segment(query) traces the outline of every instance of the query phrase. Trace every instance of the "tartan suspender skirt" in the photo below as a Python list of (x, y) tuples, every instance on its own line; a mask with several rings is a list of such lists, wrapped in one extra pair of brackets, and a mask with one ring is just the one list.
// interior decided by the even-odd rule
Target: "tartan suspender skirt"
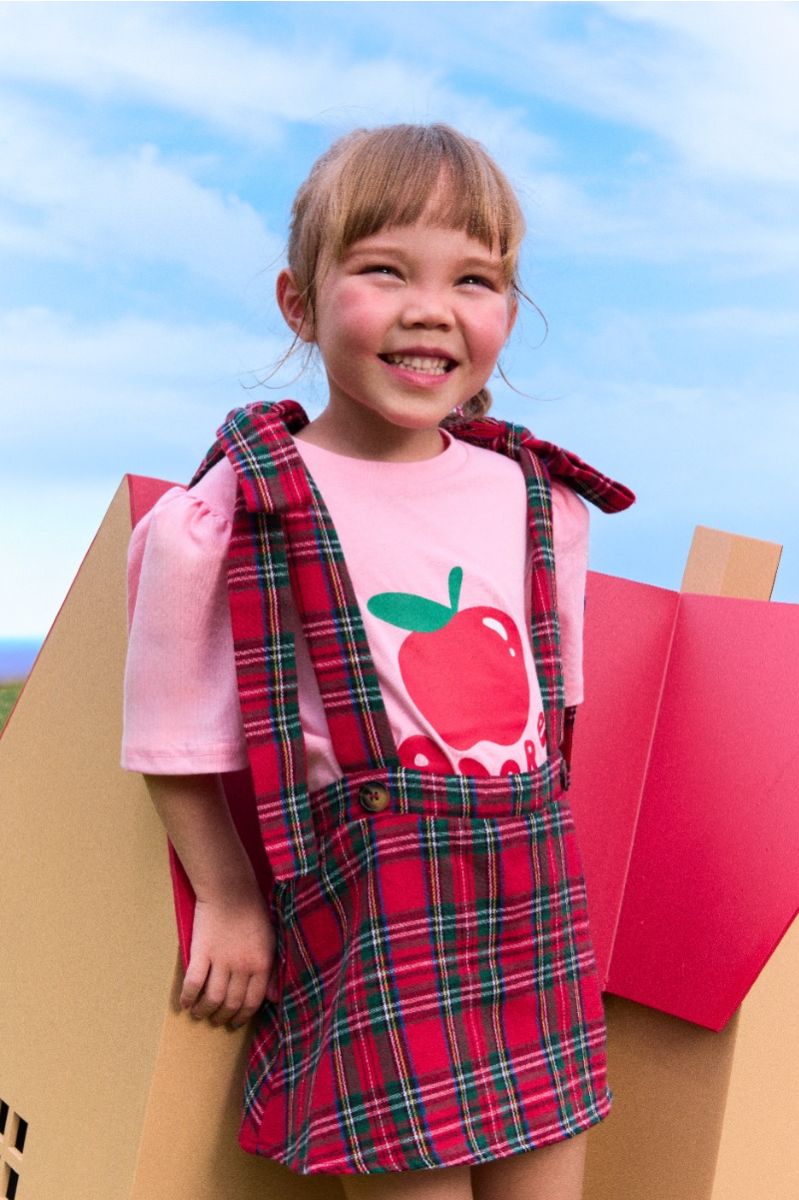
[[(301, 1173), (377, 1173), (483, 1162), (571, 1137), (605, 1117), (613, 1097), (606, 1080), (606, 1028), (588, 921), (583, 873), (559, 750), (563, 698), (554, 592), (549, 483), (542, 461), (608, 512), (628, 506), (632, 494), (554, 446), (537, 442), (523, 429), (484, 418), (450, 431), (517, 457), (527, 478), (533, 557), (532, 639), (546, 721), (548, 759), (534, 772), (487, 778), (442, 775), (400, 767), (362, 621), (331, 518), (290, 437), (308, 421), (298, 404), (252, 405), (231, 414), (194, 480), (226, 452), (240, 482), (229, 561), (229, 590), (240, 697), (259, 819), (272, 877), (270, 900), (277, 938), (280, 999), (265, 1002), (256, 1017), (246, 1076), (240, 1145)], [(293, 644), (284, 627), (287, 604), (300, 612), (342, 779), (309, 795), (306, 784)]]

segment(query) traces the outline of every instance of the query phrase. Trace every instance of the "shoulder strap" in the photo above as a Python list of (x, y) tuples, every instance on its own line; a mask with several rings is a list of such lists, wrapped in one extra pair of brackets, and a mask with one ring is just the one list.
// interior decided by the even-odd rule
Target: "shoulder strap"
[[(188, 486), (192, 487), (227, 454), (236, 468), (240, 483), (244, 485), (245, 499), (249, 511), (279, 512), (310, 503), (311, 495), (304, 481), (304, 475), (298, 472), (292, 473), (297, 486), (292, 486), (292, 480), (276, 468), (274, 454), (266, 450), (263, 432), (268, 425), (275, 429), (274, 421), (280, 422), (291, 434), (295, 433), (308, 424), (308, 418), (300, 404), (292, 400), (284, 400), (277, 402), (258, 402), (231, 410), (217, 432), (217, 438), (196, 470)], [(263, 477), (267, 482), (261, 488), (246, 485), (244, 478), (249, 475)]]
[[(556, 596), (550, 477), (541, 460), (523, 440), (527, 431), (521, 427), (487, 418), (479, 421), (453, 423), (448, 429), (453, 435), (471, 443), (503, 453), (518, 462), (524, 474), (527, 494), (531, 552), (531, 632), (536, 670), (544, 713), (548, 754), (553, 762), (557, 760), (563, 729), (564, 691), (560, 647), (560, 636)], [(561, 769), (561, 782), (565, 787), (566, 781)]]
[[(238, 486), (228, 560), (228, 589), (239, 696), (261, 834), (270, 868), (276, 882), (316, 870), (317, 850), (308, 794), (304, 745), (300, 723), (294, 638), (287, 629), (286, 612), (292, 600), (285, 540), (279, 512), (305, 500), (301, 483), (264, 460), (263, 447), (256, 428), (270, 410), (298, 429), (308, 420), (300, 406), (288, 400), (278, 405), (258, 404), (232, 411), (218, 431), (217, 438), (189, 484), (194, 484), (227, 453), (237, 470)], [(252, 460), (262, 469), (247, 469)]]
[(499, 451), (519, 460), (521, 450), (529, 451), (541, 462), (550, 478), (556, 479), (570, 487), (603, 511), (609, 513), (623, 511), (635, 501), (635, 494), (624, 485), (611, 479), (586, 463), (575, 454), (552, 443), (537, 438), (524, 427), (485, 416), (468, 421), (445, 422), (445, 428), (454, 436), (478, 446)]
[[(483, 416), (470, 421), (445, 422), (451, 435), (477, 446), (500, 452), (518, 461), (525, 475), (532, 550), (532, 636), (535, 661), (544, 711), (549, 755), (553, 758), (560, 753), (564, 730), (564, 691), (555, 582), (555, 570), (552, 528), (551, 478), (558, 479), (606, 512), (622, 511), (636, 499), (630, 490), (583, 462), (577, 455), (534, 437), (525, 427)], [(561, 785), (568, 787), (568, 762), (561, 760)]]

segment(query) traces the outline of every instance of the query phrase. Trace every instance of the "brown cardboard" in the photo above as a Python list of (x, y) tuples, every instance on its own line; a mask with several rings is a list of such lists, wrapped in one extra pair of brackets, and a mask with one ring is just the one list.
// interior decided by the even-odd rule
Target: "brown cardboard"
[(783, 548), (778, 544), (708, 528), (700, 525), (695, 528), (680, 591), (763, 600), (770, 600)]
[[(293, 1200), (302, 1197), (341, 1200), (336, 1179), (299, 1177), (277, 1164), (248, 1156), (235, 1144), (245, 1031), (234, 1034), (196, 1022), (175, 1008), (177, 944), (165, 837), (141, 777), (120, 770), (121, 690), (126, 642), (125, 567), (130, 518), (127, 482), (123, 482), (83, 563), (0, 741), (0, 826), (2, 841), (0, 876), (0, 1099), (10, 1106), (10, 1118), (0, 1154), (4, 1173), (12, 1166), (19, 1176), (16, 1200)], [(19, 1116), (29, 1123), (22, 1155), (10, 1143), (11, 1126)]]
[[(0, 1158), (19, 1172), (18, 1200), (341, 1200), (343, 1192), (334, 1177), (304, 1177), (241, 1152), (235, 1142), (246, 1031), (232, 1033), (195, 1022), (175, 1004), (180, 978), (165, 838), (141, 778), (119, 769), (121, 683), (126, 641), (124, 566), (130, 526), (127, 486), (119, 490), (60, 613), (0, 744), (0, 827), (2, 831), (0, 989), (0, 1098), (12, 1108)], [(590, 1132), (585, 1198), (596, 1200), (796, 1200), (799, 1182), (793, 1148), (799, 1121), (799, 1028), (794, 997), (799, 979), (799, 931), (791, 929), (732, 1021), (718, 1034), (614, 996), (606, 996), (613, 1112)], [(690, 564), (691, 590), (702, 590), (702, 557), (728, 589), (759, 580), (760, 596), (771, 594), (776, 549), (752, 548), (770, 563), (771, 578), (746, 566), (746, 540), (724, 533), (726, 550), (706, 530)], [(11, 1145), (17, 1115), (30, 1123), (22, 1155)]]
[(795, 1152), (799, 1127), (799, 1006), (796, 999), (799, 988), (799, 921), (795, 921), (770, 959), (738, 1014), (738, 1034), (724, 1110), (721, 1136), (711, 1200), (751, 1200), (758, 1196), (774, 1200), (795, 1200), (799, 1195), (799, 1158)]

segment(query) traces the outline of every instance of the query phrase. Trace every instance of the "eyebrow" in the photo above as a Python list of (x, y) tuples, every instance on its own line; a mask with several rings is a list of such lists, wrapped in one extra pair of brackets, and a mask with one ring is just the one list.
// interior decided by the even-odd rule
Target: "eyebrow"
[[(343, 252), (342, 261), (351, 257), (379, 255), (385, 254), (389, 255), (393, 254), (399, 257), (404, 257), (408, 252), (398, 245), (390, 243), (365, 247), (356, 243)], [(464, 259), (458, 261), (458, 266), (465, 270), (478, 269), (483, 270), (502, 269), (501, 259), (490, 256), (488, 250), (485, 256), (471, 255)]]

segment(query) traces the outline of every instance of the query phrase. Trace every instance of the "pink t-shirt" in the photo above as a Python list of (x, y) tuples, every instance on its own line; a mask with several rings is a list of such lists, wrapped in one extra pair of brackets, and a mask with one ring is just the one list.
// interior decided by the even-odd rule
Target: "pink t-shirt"
[[(434, 458), (410, 463), (375, 462), (344, 457), (297, 439), (296, 446), (332, 514), (361, 613), (402, 765), (451, 773), (474, 774), (527, 770), (546, 759), (541, 702), (529, 635), (529, 556), (525, 478), (513, 459), (444, 435), (444, 451)], [(130, 638), (126, 671), (122, 767), (155, 774), (192, 774), (238, 770), (248, 762), (237, 695), (225, 571), (236, 485), (235, 471), (224, 458), (190, 491), (176, 487), (165, 493), (132, 533), (129, 555)], [(567, 705), (582, 701), (582, 620), (587, 556), (588, 510), (581, 498), (557, 482), (553, 486), (553, 535)], [(295, 618), (300, 710), (311, 790), (326, 785), (342, 775), (332, 751), (324, 711), (299, 620)]]

